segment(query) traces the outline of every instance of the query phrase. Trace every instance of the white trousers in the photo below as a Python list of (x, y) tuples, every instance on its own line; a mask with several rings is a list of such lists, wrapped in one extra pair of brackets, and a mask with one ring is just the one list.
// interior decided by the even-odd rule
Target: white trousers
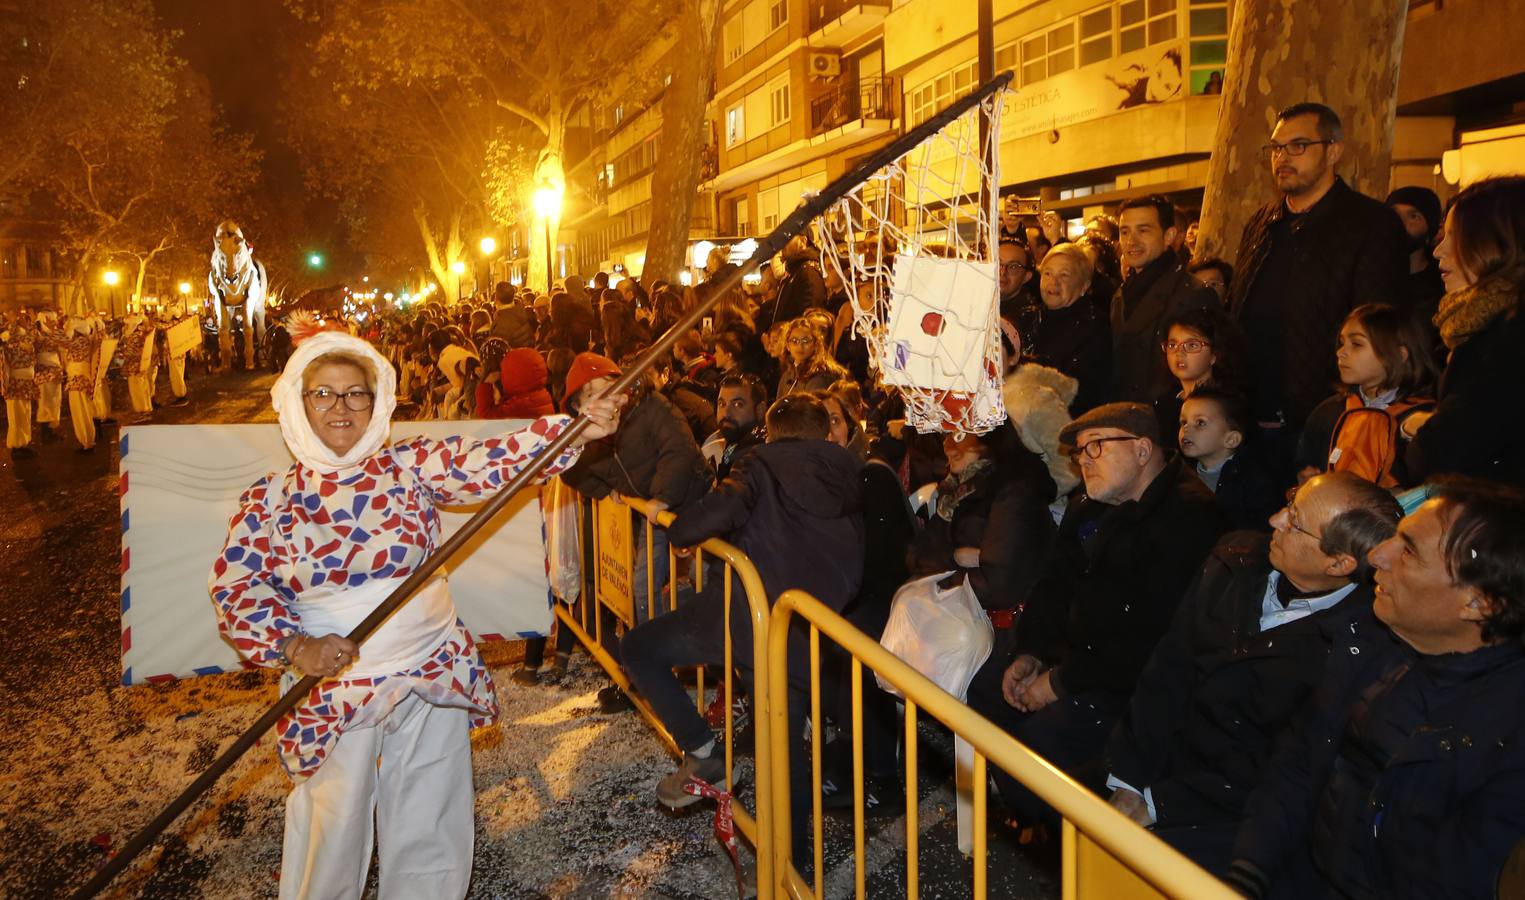
[(28, 399), (24, 400), (6, 399), (8, 425), (7, 438), (7, 446), (11, 448), (26, 447), (31, 443), (32, 435), (33, 400)]
[(95, 446), (97, 434), (90, 394), (83, 391), (68, 391), (68, 404), (74, 433), (81, 447), (88, 448)]
[(93, 408), (94, 416), (98, 421), (112, 418), (112, 401), (110, 387), (106, 379), (102, 378), (96, 385), (92, 393)]
[(37, 423), (55, 425), (60, 422), (61, 416), (62, 384), (57, 382), (38, 384), (37, 415)]
[(150, 413), (153, 409), (151, 383), (147, 375), (138, 375), (136, 376), (126, 376), (130, 405), (135, 412), (142, 414)]
[(169, 376), (169, 382), (172, 394), (176, 399), (187, 396), (187, 388), (185, 377), (186, 357), (182, 355), (170, 358), (168, 366)]
[(379, 900), (458, 900), (467, 894), (474, 849), (474, 803), (467, 710), (435, 706), (411, 694), (376, 726), (343, 733), (315, 775), (295, 786), (288, 796), (279, 895), (282, 900), (361, 897), (375, 840), (379, 859)]

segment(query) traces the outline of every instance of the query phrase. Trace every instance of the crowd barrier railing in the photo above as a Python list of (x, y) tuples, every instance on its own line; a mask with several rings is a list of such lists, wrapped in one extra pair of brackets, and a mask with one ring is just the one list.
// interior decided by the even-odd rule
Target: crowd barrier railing
[[(766, 757), (770, 748), (769, 685), (761, 663), (767, 658), (769, 611), (765, 590), (756, 569), (748, 557), (730, 543), (710, 538), (693, 549), (692, 579), (695, 592), (703, 589), (707, 557), (721, 564), (713, 577), (721, 578), (725, 608), (724, 676), (716, 689), (723, 698), (727, 790), (734, 793), (735, 747), (734, 702), (736, 695), (731, 625), (733, 586), (738, 580), (744, 593), (752, 635), (752, 658), (757, 669), (751, 694), (754, 747), (755, 810), (747, 810), (739, 800), (731, 806), (736, 829), (757, 851), (757, 884), (772, 883), (770, 840), (773, 810), (772, 769)], [(640, 550), (646, 554), (645, 583), (629, 585), (637, 602), (643, 602), (648, 620), (677, 607), (678, 553), (669, 545), (666, 591), (658, 591), (654, 531), (669, 526), (676, 516), (661, 510), (653, 520), (647, 500), (625, 496), (613, 502), (591, 502), (581, 497), (577, 505), (583, 549), (583, 580), (578, 599), (574, 604), (556, 604), (555, 615), (618, 685), (673, 753), (679, 749), (649, 705), (631, 689), (631, 683), (619, 660), (605, 647), (618, 639), (605, 631), (619, 626), (613, 621), (622, 605), (603, 595), (598, 574), (601, 535), (606, 533), (598, 516), (639, 514), (645, 538)], [(705, 680), (703, 667), (696, 670), (696, 704), (702, 713), (705, 708)]]
[[(904, 696), (906, 805), (905, 822), (907, 899), (919, 897), (917, 786), (917, 718), (925, 711), (973, 747), (973, 897), (977, 900), (987, 897), (986, 794), (988, 789), (987, 760), (1005, 770), (1054, 808), (1062, 818), (1062, 895), (1065, 900), (1160, 897), (1199, 900), (1231, 900), (1238, 896), (1219, 880), (1155, 837), (915, 670), (808, 593), (792, 589), (783, 594), (773, 607), (765, 672), (770, 682), (771, 753), (773, 799), (772, 832), (764, 838), (772, 851), (772, 884), (766, 887), (759, 876), (760, 897), (822, 898), (824, 886), (821, 789), (820, 638), (822, 634), (849, 653), (852, 702), (855, 896), (864, 898), (866, 837), (863, 782), (862, 705), (864, 666), (898, 689)], [(808, 883), (791, 859), (792, 820), (790, 807), (787, 708), (789, 694), (787, 656), (791, 620), (796, 614), (808, 622), (813, 792), (814, 879)], [(759, 747), (759, 766), (765, 756)]]

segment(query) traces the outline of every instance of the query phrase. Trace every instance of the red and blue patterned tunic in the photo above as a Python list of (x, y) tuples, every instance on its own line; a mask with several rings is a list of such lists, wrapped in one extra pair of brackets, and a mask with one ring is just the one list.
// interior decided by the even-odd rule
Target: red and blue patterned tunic
[[(303, 629), (293, 605), (307, 591), (318, 597), (378, 580), (408, 577), (436, 549), (441, 537), (437, 504), (449, 505), (479, 501), (497, 492), (572, 421), (567, 416), (547, 416), (518, 431), (488, 440), (412, 438), (383, 448), (361, 465), (333, 473), (319, 473), (298, 463), (281, 476), (266, 476), (243, 493), (223, 551), (214, 564), (209, 586), (222, 633), (247, 660), (261, 666), (280, 666), (279, 645)], [(335, 741), (347, 729), (374, 725), (411, 692), (435, 704), (469, 708), (472, 728), (492, 724), (499, 713), (492, 682), (463, 623), (457, 617), (454, 631), (419, 668), (385, 676), (332, 678), (319, 683), (306, 700), (277, 724), (278, 754), (293, 779), (307, 778), (317, 770)], [(544, 470), (548, 479), (572, 465), (581, 451), (566, 451)]]

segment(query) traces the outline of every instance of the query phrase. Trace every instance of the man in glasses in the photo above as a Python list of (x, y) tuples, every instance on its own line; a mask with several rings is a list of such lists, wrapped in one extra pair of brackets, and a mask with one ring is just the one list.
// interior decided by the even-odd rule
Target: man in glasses
[(1300, 103), (1282, 110), (1263, 153), (1279, 197), (1251, 216), (1240, 241), (1230, 299), (1231, 312), (1255, 339), (1251, 344), (1254, 414), (1285, 477), (1291, 473), (1291, 453), (1304, 420), (1336, 380), (1334, 349), (1339, 325), (1352, 308), (1366, 302), (1389, 302), (1400, 295), (1407, 270), (1406, 237), (1394, 214), (1385, 205), (1350, 188), (1335, 172), (1346, 150), (1341, 118), (1330, 108), (1319, 103)]
[[(1182, 461), (1161, 444), (1156, 417), (1148, 405), (1116, 402), (1094, 408), (1061, 430), (1060, 440), (1080, 469), (1086, 495), (1070, 503), (1043, 574), (1028, 595), (1010, 599), (1022, 608), (1014, 655), (988, 660), (969, 687), (968, 704), (1061, 769), (1078, 773), (1099, 760), (1108, 734), (1125, 709), (1139, 673), (1193, 577), (1225, 527), (1211, 493)], [(1023, 826), (1042, 824), (1047, 815), (1041, 801), (1004, 772), (996, 771), (996, 783)]]
[(1000, 299), (999, 306), (1000, 316), (1015, 323), (1021, 320), (1022, 311), (1037, 302), (1037, 297), (1030, 287), (1034, 275), (1030, 252), (1026, 246), (1016, 240), (1003, 237), (998, 246)]
[(1337, 634), (1316, 693), (1279, 746), (1250, 799), (1234, 844), (1229, 880), (1243, 894), (1254, 897), (1519, 897), (1518, 889), (1501, 883), (1500, 874), (1525, 833), (1525, 648), (1525, 494), (1501, 483), (1457, 479), (1435, 485), (1429, 499), (1398, 523), (1397, 533), (1369, 552), (1376, 585), (1370, 609)]
[(1228, 536), (1213, 550), (1140, 676), (1126, 714), (1107, 744), (1110, 803), (1210, 871), (1226, 869), (1243, 806), (1265, 771), (1276, 739), (1318, 684), (1328, 654), (1358, 612), (1371, 610), (1370, 551), (1393, 535), (1403, 512), (1391, 493), (1348, 473), (1332, 473), (1311, 478), (1271, 520), (1274, 533), (1237, 532)]

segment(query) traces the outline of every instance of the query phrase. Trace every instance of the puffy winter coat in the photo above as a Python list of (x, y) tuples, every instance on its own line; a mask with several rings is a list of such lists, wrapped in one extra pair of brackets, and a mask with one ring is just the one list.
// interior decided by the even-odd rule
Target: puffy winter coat
[(596, 498), (603, 498), (615, 490), (624, 495), (661, 500), (674, 512), (705, 494), (710, 485), (712, 476), (682, 414), (660, 393), (646, 393), (633, 408), (625, 409), (619, 429), (612, 437), (585, 445), (582, 456), (574, 467), (562, 475), (564, 481), (578, 491)]
[(493, 385), (484, 382), (477, 387), (477, 417), (482, 418), (535, 418), (556, 412), (552, 396), (547, 388), (549, 373), (544, 359), (539, 352), (528, 347), (518, 347), (505, 354), (500, 365), (500, 380), (495, 393)]

